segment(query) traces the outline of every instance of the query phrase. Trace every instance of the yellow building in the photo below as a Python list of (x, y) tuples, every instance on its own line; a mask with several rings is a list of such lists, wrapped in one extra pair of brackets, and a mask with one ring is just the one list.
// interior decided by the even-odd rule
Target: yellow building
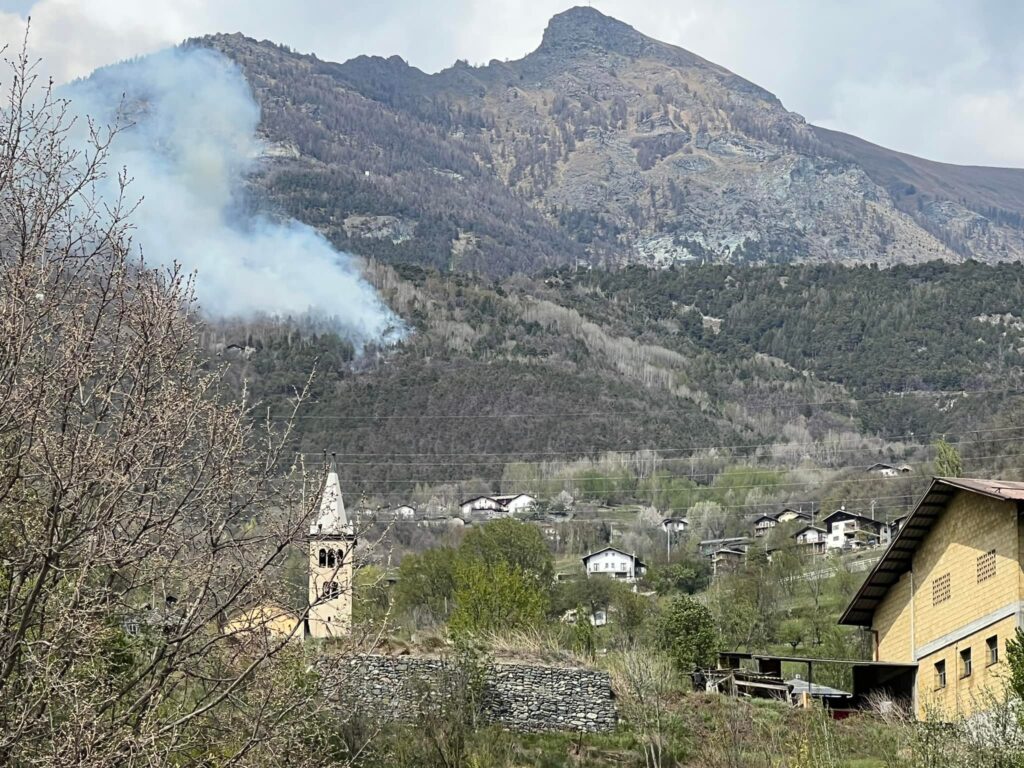
[(336, 467), (332, 465), (327, 476), (317, 515), (311, 525), (309, 534), (308, 635), (314, 638), (330, 638), (346, 635), (350, 632), (352, 619), (353, 550), (355, 545), (353, 527), (346, 514)]
[(1024, 581), (1021, 513), (1024, 509), (1024, 483), (937, 477), (851, 602), (839, 623), (870, 628), (874, 637), (875, 661), (917, 665), (913, 705), (919, 719), (950, 720), (977, 712), (1005, 694), (1006, 642), (1023, 623)]
[(301, 617), (287, 607), (275, 602), (264, 602), (241, 611), (225, 623), (222, 632), (243, 641), (255, 639), (275, 644), (285, 640), (302, 642), (304, 633)]

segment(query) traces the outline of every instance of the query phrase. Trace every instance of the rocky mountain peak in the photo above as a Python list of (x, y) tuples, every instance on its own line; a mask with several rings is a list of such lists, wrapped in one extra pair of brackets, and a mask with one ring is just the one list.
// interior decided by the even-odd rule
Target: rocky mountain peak
[(556, 52), (571, 53), (589, 49), (618, 53), (627, 56), (639, 56), (652, 41), (627, 24), (604, 14), (590, 7), (577, 6), (553, 16), (545, 30), (539, 50), (552, 53)]

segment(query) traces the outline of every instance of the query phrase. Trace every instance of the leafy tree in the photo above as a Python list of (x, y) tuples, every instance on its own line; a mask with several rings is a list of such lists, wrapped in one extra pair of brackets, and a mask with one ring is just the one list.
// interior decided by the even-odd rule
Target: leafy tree
[(499, 632), (537, 627), (544, 619), (548, 602), (547, 595), (534, 576), (503, 562), (490, 567), (477, 558), (460, 558), (456, 570), (457, 588), (455, 594), (455, 606), (449, 626), (456, 635), (470, 635), (485, 632)]
[(512, 518), (503, 518), (472, 529), (468, 532), (459, 548), (459, 556), (477, 558), (487, 565), (492, 567), (502, 563), (532, 576), (545, 587), (551, 583), (554, 575), (553, 558), (547, 543), (538, 527)]
[(679, 671), (687, 673), (698, 667), (706, 667), (715, 664), (719, 643), (719, 639), (711, 613), (706, 606), (688, 596), (679, 596), (671, 600), (655, 621), (655, 638), (658, 647), (667, 653)]
[(420, 555), (408, 555), (402, 561), (399, 567), (397, 583), (394, 588), (394, 598), (396, 609), (404, 613), (411, 614), (430, 623), (447, 620), (452, 608), (456, 584), (456, 551), (447, 547), (426, 550)]
[(963, 462), (960, 454), (956, 447), (949, 443), (943, 438), (936, 442), (935, 447), (936, 454), (935, 463), (935, 472), (938, 477), (961, 477), (963, 473)]
[(703, 589), (707, 586), (710, 576), (710, 566), (706, 558), (687, 559), (676, 562), (652, 566), (647, 576), (648, 580), (660, 595), (666, 595), (676, 591), (685, 594), (693, 594)]

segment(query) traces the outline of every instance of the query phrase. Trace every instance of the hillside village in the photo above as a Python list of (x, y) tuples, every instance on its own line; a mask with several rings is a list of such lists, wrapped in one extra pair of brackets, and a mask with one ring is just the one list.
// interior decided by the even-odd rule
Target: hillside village
[[(1018, 504), (1024, 500), (1024, 483), (936, 477), (911, 513), (888, 524), (841, 508), (825, 516), (818, 528), (810, 514), (791, 508), (752, 519), (750, 536), (697, 542), (697, 553), (711, 562), (711, 585), (741, 568), (753, 551), (770, 564), (774, 550), (757, 542), (784, 530), (798, 556), (811, 563), (837, 560), (844, 552), (878, 553), (860, 561), (857, 570), (866, 572), (841, 615), (831, 620), (867, 631), (871, 644), (865, 657), (827, 658), (820, 655), (707, 648), (690, 662), (694, 686), (727, 695), (781, 700), (805, 707), (816, 701), (834, 714), (871, 710), (883, 699), (923, 720), (938, 716), (960, 718), (996, 706), (1003, 691), (1008, 645), (1016, 642), (1022, 561), (1015, 526), (1019, 527)], [(360, 599), (355, 527), (346, 515), (336, 469), (328, 472), (318, 515), (310, 529), (309, 592), (313, 608), (301, 633), (294, 634), (298, 617), (282, 624), (279, 630), (297, 639), (347, 636), (353, 632), (353, 605)], [(609, 545), (582, 556), (583, 573), (555, 574), (555, 582), (576, 579), (623, 583), (634, 594), (657, 600), (660, 591), (649, 581), (650, 566), (633, 553)], [(518, 513), (543, 531), (548, 522), (535, 519), (536, 499), (522, 493), (467, 499), (459, 509), (484, 516), (460, 524), (487, 527), (497, 520), (511, 520)], [(582, 606), (567, 611), (560, 621), (608, 629), (626, 617), (616, 615), (617, 606), (598, 597), (586, 611)], [(814, 669), (841, 666), (850, 691), (814, 682)], [(688, 524), (684, 517), (663, 519), (658, 527), (685, 547)], [(805, 667), (807, 676), (784, 677), (784, 668)], [(400, 589), (404, 568), (387, 589)], [(875, 465), (868, 472), (890, 469), (888, 465)], [(801, 578), (818, 579), (821, 575), (812, 571)], [(334, 542), (343, 544), (335, 561)], [(665, 561), (671, 564), (671, 544)]]

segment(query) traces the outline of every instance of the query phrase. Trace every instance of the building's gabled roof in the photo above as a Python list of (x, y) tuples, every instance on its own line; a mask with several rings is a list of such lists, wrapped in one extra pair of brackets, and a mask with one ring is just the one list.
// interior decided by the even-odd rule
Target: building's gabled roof
[(826, 533), (826, 530), (820, 527), (812, 525), (806, 525), (794, 533), (792, 537), (795, 538), (810, 530), (813, 530), (823, 534)]
[(907, 518), (899, 532), (871, 571), (839, 620), (840, 624), (859, 626), (870, 626), (875, 610), (889, 590), (912, 565), (913, 555), (949, 502), (958, 491), (964, 490), (1001, 500), (1024, 501), (1024, 482), (996, 481), (961, 478), (944, 478), (936, 477), (914, 510)]
[(689, 520), (685, 517), (667, 517), (662, 519), (661, 524), (664, 525), (670, 523), (675, 523), (679, 522), (689, 526)]
[(500, 495), (488, 497), (498, 502), (506, 505), (513, 500), (523, 497), (531, 499), (536, 499), (532, 495), (524, 493), (516, 493), (518, 494)]
[(828, 522), (837, 516), (841, 515), (845, 517), (860, 520), (879, 527), (883, 527), (887, 524), (885, 522), (843, 509), (838, 509), (831, 513), (820, 522), (827, 527)]
[(348, 536), (352, 534), (352, 526), (347, 516), (342, 496), (338, 474), (336, 467), (332, 461), (321, 496), (318, 512), (310, 525), (310, 536)]
[(638, 566), (646, 568), (646, 564), (641, 561), (633, 554), (625, 552), (615, 547), (608, 546), (596, 551), (595, 551), (583, 556), (582, 561), (586, 564), (588, 560), (598, 555), (608, 551), (616, 552), (626, 557), (634, 559), (634, 567)]
[(729, 548), (721, 548), (712, 553), (715, 555), (735, 555), (741, 557), (743, 557), (746, 553), (742, 551)]
[(778, 523), (778, 515), (768, 513), (770, 514), (764, 514), (758, 517), (752, 522), (756, 525), (764, 521), (774, 522)]
[(893, 465), (885, 463), (876, 463), (866, 468), (867, 473), (877, 470), (882, 470), (889, 469), (904, 473), (910, 472), (911, 468), (907, 465)]
[(481, 495), (481, 496), (472, 497), (461, 502), (459, 506), (464, 506), (480, 500), (487, 500), (492, 501), (501, 506), (505, 506), (499, 499), (498, 497)]

